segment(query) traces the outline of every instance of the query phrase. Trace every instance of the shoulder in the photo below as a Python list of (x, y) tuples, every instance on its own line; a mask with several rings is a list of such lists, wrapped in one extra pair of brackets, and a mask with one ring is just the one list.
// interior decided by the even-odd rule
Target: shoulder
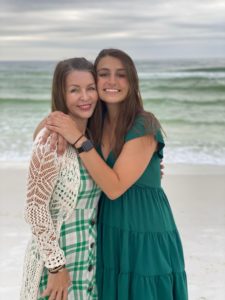
[[(37, 135), (33, 143), (34, 145), (41, 144), (42, 138), (46, 132), (47, 130), (45, 127), (44, 128), (43, 127)], [(51, 134), (50, 134), (47, 140), (46, 144), (50, 142), (51, 138)]]
[(144, 112), (142, 113), (137, 115), (133, 123), (125, 136), (125, 142), (126, 142), (132, 139), (148, 135), (152, 135), (155, 136), (157, 132), (160, 128), (161, 127), (159, 122), (155, 116), (152, 113), (148, 112)]
[(41, 161), (42, 159), (46, 160), (50, 159), (51, 161), (54, 160), (56, 164), (59, 160), (60, 160), (58, 155), (57, 154), (57, 147), (56, 147), (53, 149), (51, 149), (51, 141), (52, 137), (50, 134), (47, 139), (47, 140), (43, 145), (42, 139), (47, 130), (46, 128), (42, 128), (36, 137), (33, 143), (32, 152), (32, 158), (34, 155), (37, 156)]
[(125, 142), (126, 142), (132, 139), (145, 135), (144, 130), (144, 120), (141, 116), (137, 115), (133, 123), (130, 127), (125, 136)]

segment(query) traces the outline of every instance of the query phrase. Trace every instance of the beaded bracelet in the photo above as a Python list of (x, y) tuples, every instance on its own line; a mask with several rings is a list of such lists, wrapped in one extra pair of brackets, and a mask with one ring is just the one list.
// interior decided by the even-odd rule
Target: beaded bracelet
[(57, 273), (61, 271), (65, 268), (65, 264), (60, 266), (59, 266), (55, 268), (48, 269), (48, 271), (49, 273), (53, 274)]

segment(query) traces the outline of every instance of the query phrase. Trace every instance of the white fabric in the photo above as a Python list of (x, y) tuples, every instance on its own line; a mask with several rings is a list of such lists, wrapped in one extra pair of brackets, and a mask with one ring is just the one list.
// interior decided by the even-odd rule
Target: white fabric
[(80, 184), (80, 176), (79, 163), (76, 150), (70, 145), (62, 156), (57, 155), (57, 149), (50, 151), (50, 145), (51, 135), (48, 139), (45, 145), (41, 145), (41, 139), (45, 130), (44, 128), (36, 138), (33, 146), (32, 155), (30, 162), (27, 187), (27, 198), (25, 210), (25, 220), (31, 225), (32, 231), (32, 237), (27, 249), (25, 257), (23, 279), (20, 300), (36, 300), (39, 287), (40, 279), (44, 265), (48, 268), (53, 268), (60, 265), (65, 264), (65, 259), (64, 252), (60, 249), (59, 244), (60, 229), (63, 221), (67, 220), (74, 210)]

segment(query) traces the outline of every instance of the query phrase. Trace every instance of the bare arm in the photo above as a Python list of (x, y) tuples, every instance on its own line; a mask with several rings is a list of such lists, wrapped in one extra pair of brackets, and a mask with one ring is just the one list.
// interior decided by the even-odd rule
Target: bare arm
[(153, 136), (144, 136), (132, 140), (126, 143), (125, 144), (113, 168), (110, 168), (105, 162), (99, 155), (95, 149), (88, 152), (82, 152), (80, 156), (84, 164), (88, 171), (95, 181), (112, 201), (120, 196), (135, 183), (138, 179), (143, 173), (150, 161), (156, 149), (157, 144)]
[[(152, 156), (156, 149), (157, 143), (153, 136), (144, 136), (132, 140), (126, 143), (125, 144), (113, 168), (110, 168), (101, 157), (95, 149), (93, 149), (88, 152), (81, 153), (80, 156), (84, 164), (91, 176), (109, 198), (113, 200), (117, 198), (124, 193), (127, 189), (133, 185), (142, 174), (150, 161)], [(60, 114), (49, 119), (46, 127), (64, 136), (69, 143), (73, 144), (81, 134), (73, 120), (69, 116)], [(82, 137), (75, 147), (79, 147), (86, 139), (86, 137)]]

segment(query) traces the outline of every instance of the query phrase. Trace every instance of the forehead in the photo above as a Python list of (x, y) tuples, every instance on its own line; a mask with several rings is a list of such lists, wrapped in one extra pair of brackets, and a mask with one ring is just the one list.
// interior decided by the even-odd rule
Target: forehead
[(110, 56), (106, 56), (102, 58), (101, 58), (97, 66), (97, 70), (104, 69), (114, 70), (121, 69), (125, 70), (125, 66), (124, 65), (120, 59)]
[(88, 85), (94, 83), (95, 83), (95, 81), (93, 75), (88, 71), (84, 71), (74, 70), (69, 73), (66, 78), (66, 84), (69, 85), (83, 85), (87, 84)]

